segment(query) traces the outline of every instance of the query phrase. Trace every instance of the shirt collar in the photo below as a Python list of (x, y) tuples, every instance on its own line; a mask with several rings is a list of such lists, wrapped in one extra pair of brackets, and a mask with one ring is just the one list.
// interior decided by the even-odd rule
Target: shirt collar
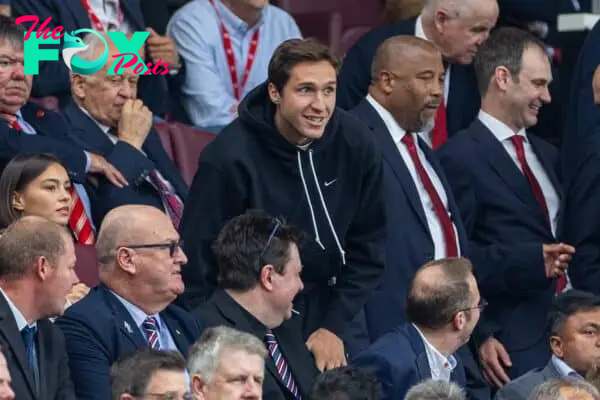
[(457, 364), (456, 358), (452, 354), (447, 358), (438, 350), (432, 345), (415, 324), (412, 325), (417, 331), (421, 337), (423, 341), (427, 351), (432, 357), (433, 365), (430, 365), (430, 370), (435, 370), (440, 371), (446, 369), (453, 371)]
[(249, 28), (248, 24), (231, 11), (230, 9), (223, 4), (221, 0), (215, 0), (215, 5), (222, 20), (226, 27), (237, 32), (244, 33), (248, 32), (250, 30), (258, 28), (263, 24), (267, 14), (269, 6), (264, 7), (258, 22), (251, 28)]
[(375, 110), (383, 121), (387, 128), (395, 144), (400, 143), (401, 139), (405, 136), (406, 132), (397, 122), (389, 111), (379, 103), (369, 94), (366, 97), (366, 99)]
[(138, 328), (142, 329), (142, 325), (146, 318), (151, 317), (157, 318), (158, 326), (160, 331), (162, 322), (158, 313), (153, 315), (149, 315), (147, 314), (137, 306), (128, 301), (111, 290), (111, 292), (123, 305), (129, 313), (138, 327)]
[(573, 376), (573, 373), (580, 377), (580, 374), (579, 374), (575, 371), (562, 360), (557, 357), (553, 355), (552, 354), (551, 361), (560, 374), (565, 377), (569, 376)]
[(15, 319), (19, 332), (27, 326), (31, 328), (36, 328), (37, 322), (35, 321), (31, 324), (27, 324), (25, 317), (22, 313), (6, 294), (2, 288), (0, 291), (4, 297), (7, 302), (12, 313)]
[(416, 20), (415, 25), (415, 36), (420, 39), (429, 40), (426, 36), (424, 30), (423, 31), (422, 19), (421, 15), (419, 15)]
[(88, 116), (92, 121), (94, 121), (104, 134), (106, 134), (113, 144), (117, 144), (118, 138), (114, 135), (110, 133), (111, 129), (112, 128), (108, 126), (101, 123), (94, 118), (86, 109), (79, 105), (78, 106), (82, 112)]
[(516, 133), (509, 127), (503, 122), (484, 111), (480, 109), (478, 116), (479, 120), (485, 125), (500, 142), (503, 142), (513, 136), (516, 135), (522, 136), (527, 143), (527, 139), (526, 132), (524, 128)]

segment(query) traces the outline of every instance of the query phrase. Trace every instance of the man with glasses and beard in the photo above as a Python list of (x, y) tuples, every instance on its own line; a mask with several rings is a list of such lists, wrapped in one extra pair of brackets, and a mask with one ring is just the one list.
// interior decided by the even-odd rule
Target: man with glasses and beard
[(100, 284), (81, 301), (69, 308), (67, 313), (55, 323), (64, 331), (72, 378), (78, 398), (105, 400), (111, 397), (110, 368), (115, 361), (137, 349), (148, 347), (157, 350), (172, 350), (186, 355), (189, 347), (201, 333), (199, 325), (190, 314), (171, 303), (184, 289), (180, 273), (181, 265), (188, 261), (180, 246), (179, 236), (168, 216), (153, 206), (130, 205), (116, 208), (108, 213), (100, 229), (97, 244)]
[(446, 258), (425, 264), (416, 272), (409, 291), (406, 306), (408, 321), (391, 332), (383, 336), (355, 358), (356, 364), (372, 372), (376, 373), (384, 389), (385, 397), (391, 399), (403, 399), (411, 387), (426, 379), (453, 381), (462, 387), (466, 385), (465, 371), (462, 363), (455, 353), (462, 346), (467, 343), (486, 303), (480, 296), (470, 261), (463, 258)]

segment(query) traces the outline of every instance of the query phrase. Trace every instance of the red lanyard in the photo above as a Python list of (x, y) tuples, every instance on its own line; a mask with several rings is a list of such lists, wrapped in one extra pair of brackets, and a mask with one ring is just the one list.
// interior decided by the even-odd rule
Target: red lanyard
[[(97, 15), (93, 10), (89, 3), (89, 0), (81, 0), (81, 2), (90, 19), (93, 26), (94, 30), (102, 32), (106, 30), (100, 19)], [(123, 14), (120, 5), (120, 1), (117, 1), (118, 23), (117, 31), (122, 28), (124, 20)]]
[(213, 0), (209, 0), (211, 4), (214, 8), (220, 23), (223, 45), (225, 52), (232, 83), (234, 96), (239, 101), (244, 88), (247, 82), (255, 57), (259, 41), (259, 29), (256, 29), (251, 39), (248, 55), (246, 62), (244, 73), (242, 77), (241, 84), (238, 80), (235, 58), (232, 46), (229, 32), (225, 26)]

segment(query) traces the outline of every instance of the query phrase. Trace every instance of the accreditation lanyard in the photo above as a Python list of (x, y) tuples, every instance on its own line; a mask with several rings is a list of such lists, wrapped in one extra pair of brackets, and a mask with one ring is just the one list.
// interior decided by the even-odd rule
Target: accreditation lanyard
[[(89, 0), (81, 0), (81, 2), (90, 19), (93, 26), (94, 30), (101, 31), (110, 30), (105, 28), (100, 19), (89, 4)], [(118, 24), (118, 26), (116, 30), (120, 30), (123, 25), (124, 19), (119, 0), (117, 0)]]

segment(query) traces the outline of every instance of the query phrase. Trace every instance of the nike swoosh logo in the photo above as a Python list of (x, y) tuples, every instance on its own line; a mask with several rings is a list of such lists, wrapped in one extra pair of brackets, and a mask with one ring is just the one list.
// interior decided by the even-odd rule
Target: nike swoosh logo
[(336, 179), (334, 179), (328, 182), (324, 182), (324, 186), (327, 187), (331, 185), (337, 181), (337, 177)]

